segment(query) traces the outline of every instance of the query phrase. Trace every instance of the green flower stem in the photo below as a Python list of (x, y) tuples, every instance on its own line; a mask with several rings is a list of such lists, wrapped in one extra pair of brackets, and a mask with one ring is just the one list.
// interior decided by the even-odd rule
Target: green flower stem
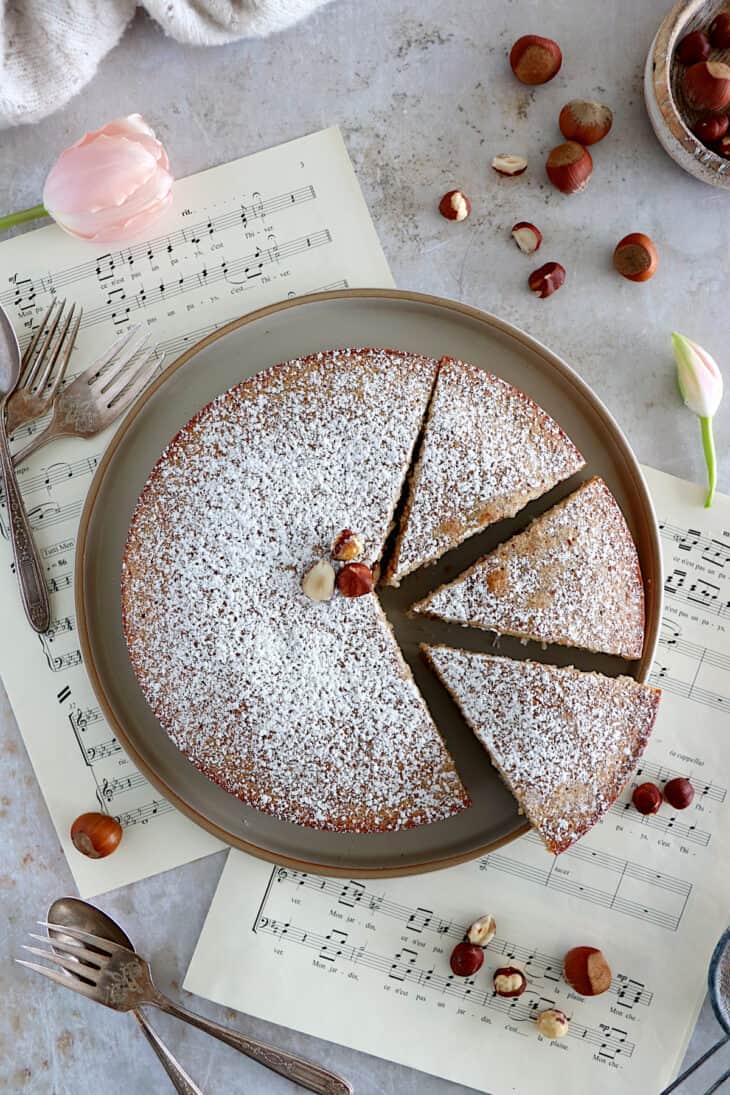
[(18, 224), (44, 217), (49, 215), (43, 205), (40, 204), (33, 207), (0, 217), (0, 231)]
[(711, 417), (701, 417), (701, 426), (703, 446), (708, 473), (708, 492), (705, 501), (705, 508), (710, 508), (713, 501), (717, 478), (716, 455), (713, 434)]

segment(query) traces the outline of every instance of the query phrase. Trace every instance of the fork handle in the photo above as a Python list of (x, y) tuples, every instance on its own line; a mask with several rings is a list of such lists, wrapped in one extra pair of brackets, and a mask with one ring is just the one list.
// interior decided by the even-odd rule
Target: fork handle
[(203, 1095), (202, 1091), (185, 1071), (174, 1056), (151, 1026), (141, 1010), (135, 1008), (133, 1014), (147, 1040), (154, 1051), (179, 1095)]
[(308, 1090), (323, 1095), (352, 1095), (352, 1088), (347, 1081), (333, 1073), (302, 1058), (264, 1043), (257, 1041), (188, 1010), (170, 1000), (161, 993), (156, 992), (155, 996), (146, 1001), (166, 1012), (200, 1029)]
[(13, 464), (16, 467), (35, 452), (57, 438), (62, 435), (56, 428), (54, 419), (50, 421), (46, 427), (33, 437), (33, 438), (23, 449), (16, 452), (12, 458)]
[(50, 611), (48, 593), (37, 548), (35, 544), (13, 466), (9, 448), (4, 418), (4, 408), (0, 408), (0, 464), (5, 495), (10, 533), (17, 575), (23, 604), (27, 618), (34, 630), (39, 633), (45, 633), (50, 625)]

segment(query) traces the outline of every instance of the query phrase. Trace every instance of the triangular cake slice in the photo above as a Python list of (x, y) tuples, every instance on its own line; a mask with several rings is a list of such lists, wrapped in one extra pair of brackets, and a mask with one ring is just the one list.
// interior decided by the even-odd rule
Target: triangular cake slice
[(507, 541), (455, 579), (413, 606), (414, 612), (445, 620), (545, 643), (573, 646), (634, 659), (642, 656), (645, 617), (643, 584), (636, 547), (618, 504), (602, 479), (593, 478), (562, 502), (534, 520), (525, 530)]
[(425, 426), (418, 458), (410, 476), (409, 489), (395, 546), (386, 570), (385, 584), (397, 586), (405, 575), (441, 557), (446, 552), (493, 522), (514, 516), (522, 507), (583, 467), (584, 458), (556, 422), (524, 393), (481, 368), (447, 357), (441, 363)]
[(447, 648), (422, 646), (428, 660), (460, 708), (464, 716), (527, 817), (554, 855), (566, 850), (604, 815), (621, 793), (649, 739), (660, 698), (660, 691), (624, 675), (613, 679), (599, 674)]

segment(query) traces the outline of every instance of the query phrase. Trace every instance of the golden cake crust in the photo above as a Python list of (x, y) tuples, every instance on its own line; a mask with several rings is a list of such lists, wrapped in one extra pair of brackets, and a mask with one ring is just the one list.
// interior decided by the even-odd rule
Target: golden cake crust
[(366, 832), (403, 828), (447, 818), (470, 802), (373, 594), (350, 600), (337, 594), (327, 603), (310, 601), (301, 589), (301, 577), (314, 560), (329, 557), (331, 540), (343, 527), (353, 528), (365, 538), (363, 560), (371, 565), (379, 560), (436, 374), (437, 362), (405, 352), (365, 349), (330, 351), (274, 367), (229, 390), (193, 417), (164, 451), (142, 493), (130, 527), (122, 573), (123, 620), (131, 663), (146, 699), (175, 745), (209, 778), (250, 805), (284, 820), (323, 829)]

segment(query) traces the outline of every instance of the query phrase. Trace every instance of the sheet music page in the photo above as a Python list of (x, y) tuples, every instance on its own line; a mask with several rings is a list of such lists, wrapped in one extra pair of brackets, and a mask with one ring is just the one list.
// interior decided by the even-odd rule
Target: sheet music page
[[(118, 249), (75, 240), (53, 225), (0, 244), (0, 300), (13, 321), (22, 347), (54, 296), (84, 307), (83, 323), (69, 367), (69, 379), (85, 369), (135, 322), (149, 328), (161, 367), (216, 327), (268, 303), (320, 289), (394, 285), (339, 130), (332, 128), (176, 182), (173, 207), (145, 238)], [(75, 539), (85, 496), (100, 456), (115, 427), (91, 440), (63, 439), (36, 453), (19, 470), (20, 483), (41, 554), (52, 605), (52, 629), (37, 637), (26, 623), (13, 573), (4, 502), (0, 510), (0, 668), (26, 746), (81, 896), (88, 897), (173, 867), (220, 848), (220, 844), (165, 803), (128, 760), (101, 715), (81, 661), (74, 619), (73, 571)], [(84, 858), (69, 843), (69, 826), (79, 813), (100, 808), (120, 817), (126, 833), (117, 852), (101, 862)], [(16, 432), (16, 450), (49, 421), (42, 419)]]
[[(554, 858), (532, 833), (478, 860), (437, 873), (393, 880), (341, 881), (273, 867), (234, 851), (230, 854), (185, 981), (185, 988), (231, 1007), (498, 1095), (537, 1091), (575, 1095), (640, 1091), (652, 1095), (668, 1083), (682, 1058), (705, 992), (707, 964), (716, 940), (727, 925), (730, 906), (728, 783), (730, 779), (730, 643), (730, 497), (718, 496), (712, 510), (702, 509), (704, 489), (645, 467), (661, 527), (667, 593), (659, 649), (651, 680), (665, 690), (654, 734), (631, 783), (603, 821), (572, 849)], [(614, 972), (610, 992), (583, 1000), (561, 979), (562, 957), (569, 948), (587, 943), (605, 951)], [(496, 915), (497, 933), (475, 978), (454, 978), (447, 959), (471, 920), (488, 911)], [(643, 817), (630, 804), (631, 787), (648, 779), (660, 784), (676, 775), (691, 777), (696, 793), (692, 807), (679, 812), (664, 804), (657, 815)], [(527, 971), (528, 990), (512, 1001), (492, 994), (492, 971), (514, 960)], [(543, 1041), (533, 1025), (537, 1010), (556, 1005), (572, 1018), (568, 1037), (558, 1042)]]

